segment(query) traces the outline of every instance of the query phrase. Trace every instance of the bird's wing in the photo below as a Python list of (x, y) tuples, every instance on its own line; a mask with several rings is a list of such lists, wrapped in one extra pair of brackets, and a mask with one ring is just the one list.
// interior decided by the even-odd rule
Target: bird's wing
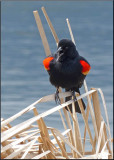
[(48, 56), (50, 57), (46, 57), (43, 61), (44, 68), (48, 71), (50, 70), (50, 62), (55, 58), (52, 56)]
[(82, 67), (82, 71), (81, 71), (83, 75), (87, 75), (89, 72), (91, 68), (90, 64), (87, 62), (88, 61), (83, 58), (81, 58), (80, 61), (80, 63)]

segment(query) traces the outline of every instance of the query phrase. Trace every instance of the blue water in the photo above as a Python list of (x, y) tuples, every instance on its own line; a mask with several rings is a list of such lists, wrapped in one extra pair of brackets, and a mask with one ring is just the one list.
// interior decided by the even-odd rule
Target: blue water
[[(2, 35), (1, 36), (1, 116), (5, 119), (9, 118), (37, 100), (42, 97), (49, 94), (53, 94), (55, 92), (55, 88), (50, 84), (47, 72), (44, 69), (42, 62), (45, 57), (45, 53), (37, 26), (34, 18), (33, 11), (38, 10), (47, 36), (50, 47), (52, 53), (56, 51), (56, 44), (42, 12), (40, 7), (44, 6), (50, 18), (55, 29), (59, 39), (66, 38), (70, 38), (69, 31), (66, 22), (66, 18), (70, 18), (69, 19), (72, 29), (76, 43), (77, 50), (79, 51), (80, 55), (84, 56), (91, 64), (91, 71), (87, 77), (86, 80), (89, 89), (92, 87), (97, 88), (101, 88), (104, 94), (106, 102), (108, 113), (111, 129), (111, 133), (114, 131), (112, 126), (113, 122), (113, 80), (113, 59), (112, 61), (113, 55), (113, 18), (112, 14), (113, 12), (112, 1), (70, 1), (60, 1), (56, 2), (50, 1), (47, 2), (43, 1), (30, 1), (26, 2), (2, 1), (1, 30)], [(58, 112), (56, 112), (52, 115), (45, 119), (48, 126), (56, 127), (60, 130), (62, 130), (62, 125), (59, 120), (60, 118)], [(37, 108), (40, 113), (45, 111), (52, 107), (56, 106), (55, 102), (49, 102), (51, 103), (37, 105)], [(32, 111), (21, 118), (16, 120), (15, 123), (19, 123), (33, 116)], [(82, 116), (78, 115), (82, 128), (84, 127)], [(105, 116), (102, 104), (101, 97), (100, 99), (101, 103), (101, 108), (103, 117), (105, 120)], [(84, 93), (84, 88), (82, 86), (81, 93)], [(88, 121), (91, 123), (91, 120)]]

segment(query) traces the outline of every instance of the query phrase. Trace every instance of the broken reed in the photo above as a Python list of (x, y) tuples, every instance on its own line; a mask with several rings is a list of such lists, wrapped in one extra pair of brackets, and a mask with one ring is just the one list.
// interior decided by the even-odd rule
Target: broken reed
[[(112, 157), (112, 153), (110, 149), (110, 145), (109, 142), (111, 141), (108, 136), (109, 131), (105, 122), (98, 114), (94, 111), (96, 119), (96, 124), (98, 129), (99, 136), (97, 141), (96, 134), (93, 138), (93, 133), (91, 133), (91, 129), (87, 129), (90, 127), (88, 121), (89, 113), (90, 112), (89, 105), (87, 105), (87, 110), (86, 112), (80, 108), (82, 113), (82, 118), (85, 125), (84, 132), (83, 131), (84, 136), (80, 138), (76, 132), (76, 127), (72, 126), (77, 123), (78, 128), (80, 131), (80, 127), (76, 120), (73, 114), (75, 114), (70, 112), (70, 114), (66, 111), (67, 115), (60, 115), (61, 120), (65, 131), (61, 133), (57, 128), (47, 127), (43, 119), (44, 118), (64, 108), (68, 105), (75, 102), (71, 100), (44, 112), (44, 113), (39, 114), (37, 108), (40, 103), (48, 103), (48, 101), (54, 100), (54, 95), (50, 95), (42, 98), (32, 104), (21, 111), (15, 115), (5, 120), (2, 119), (1, 126), (2, 131), (1, 136), (1, 144), (2, 142), (1, 154), (2, 158), (12, 159), (13, 158), (31, 158), (35, 159), (42, 158), (52, 159), (59, 158), (68, 158), (66, 159), (75, 158), (79, 158), (98, 157), (102, 157), (102, 155), (107, 153), (107, 158)], [(81, 98), (87, 97), (88, 95), (93, 102), (93, 106), (96, 106), (96, 101), (94, 99), (98, 98), (98, 93), (97, 89), (93, 89), (88, 92), (83, 94), (80, 97), (78, 94), (77, 99), (79, 103)], [(10, 123), (24, 114), (26, 114), (32, 110), (35, 116), (21, 123), (11, 127)], [(67, 96), (71, 95), (70, 91), (65, 93), (60, 93), (60, 98), (64, 98)], [(85, 141), (91, 144), (91, 150), (87, 152), (86, 147)], [(71, 149), (71, 153), (67, 151), (66, 144)], [(87, 131), (89, 136), (89, 142), (86, 138)], [(100, 114), (100, 105), (97, 104), (97, 109), (99, 109)], [(77, 141), (80, 142), (77, 147)], [(73, 120), (73, 125), (71, 123)]]

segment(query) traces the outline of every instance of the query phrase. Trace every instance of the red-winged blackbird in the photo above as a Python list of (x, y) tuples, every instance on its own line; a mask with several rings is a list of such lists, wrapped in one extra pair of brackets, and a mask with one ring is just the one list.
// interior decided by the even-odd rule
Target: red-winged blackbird
[[(63, 39), (61, 40), (60, 40), (58, 45), (57, 52), (53, 55), (48, 57), (43, 60), (43, 64), (46, 70), (48, 71), (50, 79), (51, 84), (55, 86), (57, 88), (57, 92), (59, 87), (65, 88), (66, 91), (71, 91), (74, 93), (75, 91), (79, 93), (80, 95), (79, 87), (80, 89), (86, 76), (90, 70), (91, 69), (90, 65), (86, 59), (79, 55), (78, 50), (77, 52), (76, 47), (72, 41), (67, 39)], [(76, 112), (81, 113), (80, 108), (77, 101), (75, 103), (75, 110)], [(71, 100), (72, 97), (70, 96), (65, 98), (65, 101)], [(84, 111), (86, 107), (84, 101), (81, 99), (83, 105)], [(71, 112), (72, 112), (72, 104), (71, 104), (68, 106)], [(66, 108), (68, 111), (67, 107)]]

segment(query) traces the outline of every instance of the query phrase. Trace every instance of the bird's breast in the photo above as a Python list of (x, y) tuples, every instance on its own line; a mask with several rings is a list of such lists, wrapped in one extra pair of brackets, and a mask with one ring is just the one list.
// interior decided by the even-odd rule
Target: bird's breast
[(53, 65), (50, 65), (50, 81), (54, 86), (59, 87), (59, 86), (63, 88), (71, 88), (78, 85), (80, 80), (81, 73), (81, 69), (79, 65), (80, 64), (66, 63), (57, 63)]

